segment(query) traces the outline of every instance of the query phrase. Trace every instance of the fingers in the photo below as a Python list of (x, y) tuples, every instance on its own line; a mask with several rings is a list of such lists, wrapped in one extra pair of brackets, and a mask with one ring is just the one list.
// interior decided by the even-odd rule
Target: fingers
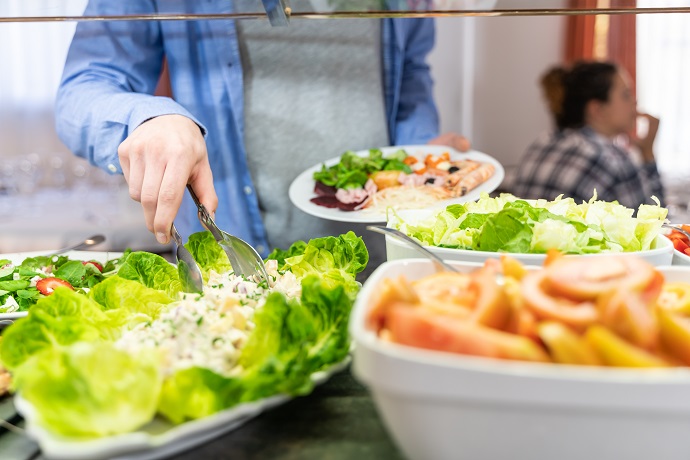
[(648, 140), (652, 142), (655, 138), (657, 134), (659, 127), (660, 123), (660, 119), (649, 114), (641, 112), (637, 112), (637, 117), (645, 119), (646, 123), (646, 132), (643, 138), (639, 137), (635, 131), (635, 138), (641, 141)]
[(191, 119), (178, 115), (166, 115), (151, 119), (137, 127), (118, 149), (118, 153), (123, 172), (128, 183), (130, 196), (141, 203), (147, 227), (161, 244), (169, 243), (171, 225), (179, 209), (187, 183), (194, 181), (195, 190), (209, 210), (215, 211), (218, 200), (214, 190), (205, 142), (199, 128)]
[(471, 147), (471, 143), (467, 138), (456, 133), (445, 133), (432, 140), (427, 143), (433, 145), (443, 145), (451, 147), (461, 152), (465, 152), (469, 151)]
[(642, 112), (638, 112), (637, 115), (638, 117), (646, 119), (649, 127), (649, 131), (652, 131), (653, 128), (655, 132), (658, 129), (660, 123), (660, 119), (651, 115), (647, 113)]
[(199, 167), (190, 178), (189, 183), (200, 201), (213, 216), (214, 215), (218, 205), (218, 200), (213, 183), (212, 172), (208, 163), (208, 160), (199, 166)]
[(121, 165), (126, 182), (127, 181), (130, 197), (137, 202), (141, 202), (141, 195), (142, 185), (144, 178), (146, 164), (143, 156), (138, 153), (138, 147), (132, 142), (123, 143), (118, 150)]
[[(147, 222), (151, 220), (153, 225), (151, 230), (159, 243), (164, 244), (169, 242), (171, 227), (181, 204), (187, 181), (188, 170), (185, 164), (178, 162), (169, 162), (159, 178), (155, 173), (149, 174), (147, 172), (147, 177), (151, 176), (153, 184), (158, 184), (158, 189), (153, 185), (150, 190), (152, 194), (151, 203), (144, 204), (143, 198), (141, 203), (144, 207)], [(149, 190), (145, 188), (142, 194), (143, 197), (148, 195)]]

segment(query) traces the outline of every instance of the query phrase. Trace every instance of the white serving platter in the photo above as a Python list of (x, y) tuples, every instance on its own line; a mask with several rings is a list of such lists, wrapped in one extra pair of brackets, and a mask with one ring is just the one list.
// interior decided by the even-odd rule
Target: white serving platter
[[(324, 219), (344, 222), (363, 223), (370, 223), (385, 222), (387, 218), (385, 212), (377, 212), (366, 209), (355, 211), (345, 211), (335, 208), (329, 208), (312, 203), (310, 200), (316, 196), (314, 192), (315, 182), (313, 178), (314, 173), (321, 170), (323, 163), (328, 167), (340, 162), (340, 156), (318, 164), (306, 170), (294, 179), (289, 189), (289, 198), (296, 207), (308, 214)], [(384, 155), (391, 154), (401, 149), (422, 161), (427, 154), (438, 155), (448, 151), (452, 160), (468, 159), (493, 164), (495, 171), (491, 178), (463, 196), (439, 201), (429, 209), (441, 209), (451, 204), (477, 200), (482, 192), (490, 192), (496, 189), (504, 179), (505, 173), (503, 166), (494, 158), (484, 153), (472, 150), (466, 153), (461, 153), (447, 146), (425, 145), (412, 145), (408, 146), (397, 146), (380, 148)], [(369, 150), (355, 152), (360, 156), (369, 156)]]

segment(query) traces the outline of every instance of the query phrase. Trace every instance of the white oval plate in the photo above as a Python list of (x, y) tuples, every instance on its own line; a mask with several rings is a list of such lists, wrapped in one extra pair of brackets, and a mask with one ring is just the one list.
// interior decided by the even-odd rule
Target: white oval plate
[[(54, 434), (39, 425), (35, 408), (18, 394), (13, 401), (18, 411), (26, 420), (26, 434), (38, 443), (43, 455), (54, 460), (96, 460), (100, 459), (123, 460), (151, 460), (165, 458), (209, 441), (239, 427), (249, 420), (274, 407), (289, 401), (291, 397), (279, 394), (253, 402), (241, 404), (203, 418), (176, 425), (158, 417), (137, 431), (98, 438), (70, 438)], [(321, 385), (334, 374), (343, 370), (349, 365), (351, 359), (348, 355), (344, 360), (331, 366), (325, 370), (312, 374), (311, 378), (315, 385)]]
[[(334, 221), (361, 223), (372, 223), (383, 222), (387, 220), (385, 213), (377, 212), (365, 209), (357, 211), (345, 211), (335, 208), (329, 208), (314, 204), (310, 200), (315, 197), (314, 188), (315, 182), (313, 178), (314, 173), (322, 169), (321, 163), (308, 169), (299, 175), (291, 184), (289, 190), (289, 198), (295, 206), (304, 212), (313, 216)], [(423, 160), (427, 154), (438, 155), (449, 151), (452, 160), (469, 159), (494, 165), (495, 171), (492, 177), (462, 197), (440, 200), (434, 205), (426, 209), (435, 209), (444, 208), (451, 204), (473, 201), (479, 198), (481, 192), (492, 192), (500, 185), (504, 178), (505, 172), (501, 164), (494, 158), (484, 153), (472, 150), (466, 153), (461, 153), (447, 146), (425, 145), (414, 145), (410, 146), (394, 146), (381, 148), (384, 155), (391, 154), (403, 148), (408, 154)], [(338, 156), (322, 163), (328, 166), (336, 165), (342, 157)], [(369, 150), (355, 152), (360, 156), (369, 156)]]

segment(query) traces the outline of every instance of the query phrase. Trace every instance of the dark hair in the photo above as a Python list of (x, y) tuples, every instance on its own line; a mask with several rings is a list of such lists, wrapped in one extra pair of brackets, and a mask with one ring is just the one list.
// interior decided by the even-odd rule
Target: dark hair
[(613, 84), (614, 75), (619, 71), (616, 65), (608, 62), (578, 62), (569, 71), (562, 67), (554, 67), (541, 77), (541, 84), (544, 92), (559, 129), (572, 128), (579, 128), (585, 125), (585, 109), (588, 103), (592, 100), (607, 102), (609, 98), (609, 94)]

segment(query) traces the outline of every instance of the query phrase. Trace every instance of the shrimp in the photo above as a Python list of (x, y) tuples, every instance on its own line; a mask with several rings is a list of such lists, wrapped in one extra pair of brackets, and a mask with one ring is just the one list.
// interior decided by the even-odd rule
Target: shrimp
[(451, 189), (457, 185), (466, 175), (480, 167), (480, 163), (472, 160), (463, 160), (458, 162), (454, 162), (452, 165), (459, 169), (451, 173), (446, 177), (445, 182), (446, 187)]
[(484, 163), (467, 173), (456, 183), (450, 187), (450, 193), (451, 197), (455, 197), (464, 196), (468, 192), (486, 181), (494, 174), (495, 168), (492, 164)]

